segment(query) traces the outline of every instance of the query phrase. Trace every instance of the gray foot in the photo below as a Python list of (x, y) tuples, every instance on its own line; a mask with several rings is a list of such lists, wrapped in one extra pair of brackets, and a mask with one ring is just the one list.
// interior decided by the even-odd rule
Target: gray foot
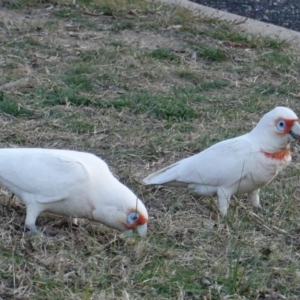
[(32, 226), (26, 225), (25, 226), (24, 231), (25, 235), (31, 236), (35, 236), (40, 234), (40, 233), (36, 227), (35, 225), (30, 225)]

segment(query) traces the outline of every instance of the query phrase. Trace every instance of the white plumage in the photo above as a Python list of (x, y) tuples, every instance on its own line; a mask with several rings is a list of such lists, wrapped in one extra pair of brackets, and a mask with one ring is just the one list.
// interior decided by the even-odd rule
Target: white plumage
[(200, 195), (207, 196), (218, 195), (219, 207), (222, 214), (226, 215), (231, 195), (237, 194), (248, 193), (248, 198), (251, 204), (255, 207), (260, 207), (259, 198), (259, 189), (269, 183), (278, 173), (282, 169), (287, 166), (291, 159), (289, 148), (290, 143), (300, 138), (300, 127), (297, 116), (291, 109), (284, 107), (277, 107), (264, 115), (256, 126), (251, 132), (241, 136), (220, 142), (197, 154), (182, 160), (158, 171), (150, 175), (144, 179), (144, 183), (151, 185), (162, 185), (180, 187), (187, 187)]
[(48, 211), (57, 214), (85, 218), (99, 222), (123, 232), (132, 231), (135, 227), (141, 236), (146, 236), (148, 216), (146, 208), (133, 192), (115, 178), (104, 161), (92, 154), (82, 152), (63, 150), (31, 148), (9, 148), (0, 150), (0, 183), (24, 201), (27, 212), (25, 226), (33, 233), (38, 233), (35, 225), (36, 219), (41, 212)]

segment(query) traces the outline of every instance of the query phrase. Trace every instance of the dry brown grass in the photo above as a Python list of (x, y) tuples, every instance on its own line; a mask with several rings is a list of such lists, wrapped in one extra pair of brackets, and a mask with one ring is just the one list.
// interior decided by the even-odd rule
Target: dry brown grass
[(231, 25), (193, 15), (186, 10), (143, 1), (99, 1), (74, 5), (16, 0), (6, 4), (0, 10), (0, 99), (1, 147), (21, 146), (72, 149), (92, 152), (104, 158), (118, 178), (134, 190), (145, 202), (150, 214), (149, 233), (146, 239), (126, 239), (107, 227), (83, 219), (79, 228), (72, 227), (61, 217), (44, 213), (37, 222), (41, 228), (52, 231), (53, 238), (27, 238), (22, 233), (26, 210), (17, 198), (9, 202), (10, 193), (1, 189), (0, 299), (299, 299), (299, 221), (299, 148), (293, 147), (294, 163), (261, 192), (262, 205), (270, 210), (270, 215), (254, 214), (242, 196), (233, 201), (228, 220), (223, 220), (220, 216), (214, 199), (196, 197), (183, 189), (143, 187), (140, 180), (151, 172), (182, 158), (197, 152), (220, 140), (249, 131), (262, 114), (279, 104), (288, 105), (298, 113), (299, 93), (299, 50), (279, 41), (244, 35), (236, 31)]

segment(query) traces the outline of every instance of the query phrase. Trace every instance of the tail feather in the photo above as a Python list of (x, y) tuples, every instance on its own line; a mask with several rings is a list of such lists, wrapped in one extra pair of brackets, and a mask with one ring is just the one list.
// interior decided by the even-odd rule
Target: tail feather
[(177, 170), (177, 166), (179, 165), (179, 162), (164, 168), (147, 176), (147, 177), (143, 179), (143, 182), (147, 185), (162, 185), (178, 187), (183, 187), (187, 186), (187, 183), (180, 181), (179, 178)]

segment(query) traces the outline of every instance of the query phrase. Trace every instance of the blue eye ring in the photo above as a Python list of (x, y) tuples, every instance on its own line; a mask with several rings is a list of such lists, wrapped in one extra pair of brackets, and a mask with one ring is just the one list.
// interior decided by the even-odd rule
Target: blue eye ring
[(127, 224), (131, 225), (135, 223), (136, 223), (139, 218), (139, 214), (136, 212), (132, 212), (128, 214), (126, 220)]
[(277, 130), (281, 132), (283, 132), (285, 130), (286, 126), (286, 122), (283, 120), (279, 120), (276, 125)]

